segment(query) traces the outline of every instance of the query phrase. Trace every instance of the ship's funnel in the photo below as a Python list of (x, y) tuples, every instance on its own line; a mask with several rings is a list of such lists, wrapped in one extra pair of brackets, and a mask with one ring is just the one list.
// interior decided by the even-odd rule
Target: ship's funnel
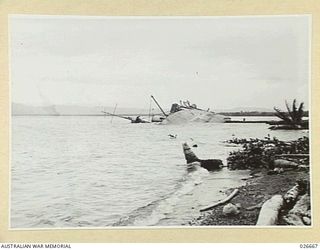
[(179, 104), (175, 103), (173, 104), (172, 104), (171, 108), (170, 113), (174, 113), (181, 110)]

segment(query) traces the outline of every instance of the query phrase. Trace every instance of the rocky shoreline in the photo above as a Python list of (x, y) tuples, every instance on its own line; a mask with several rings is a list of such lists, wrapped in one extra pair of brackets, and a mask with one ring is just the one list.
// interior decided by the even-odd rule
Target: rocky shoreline
[[(279, 195), (284, 198), (290, 190), (302, 179), (309, 186), (310, 181), (309, 168), (309, 159), (298, 159), (292, 160), (292, 158), (286, 156), (281, 158), (285, 164), (287, 162), (296, 162), (287, 168), (284, 163), (281, 167), (281, 171), (274, 171), (274, 169), (280, 169), (280, 166), (268, 163), (268, 166), (260, 166), (256, 168), (248, 167), (251, 171), (250, 178), (246, 179), (246, 184), (238, 188), (238, 194), (229, 202), (202, 213), (202, 215), (188, 224), (195, 226), (253, 226), (257, 225), (258, 218), (263, 204), (275, 195)], [(259, 140), (253, 142), (243, 141), (244, 146), (242, 150), (232, 154), (232, 169), (236, 169), (238, 158), (240, 163), (240, 169), (244, 169), (244, 154), (247, 158), (250, 154), (250, 163), (264, 159), (263, 164), (268, 156), (268, 161), (273, 162), (275, 154), (269, 152), (280, 153), (287, 153), (287, 151), (282, 152), (283, 145), (297, 149), (288, 153), (305, 153), (309, 150), (308, 141), (301, 143), (301, 139), (288, 143), (279, 142), (272, 146), (272, 142), (268, 141), (264, 143)], [(298, 207), (299, 215), (293, 214), (293, 223), (291, 218), (287, 218), (289, 213), (291, 217), (292, 210), (301, 198), (303, 194), (300, 194), (300, 196), (294, 197), (294, 204), (284, 204), (277, 214), (276, 225), (307, 225), (311, 224), (310, 197), (307, 205), (304, 205), (309, 210), (302, 213)], [(238, 212), (226, 214), (224, 210), (226, 204), (232, 204)], [(260, 151), (259, 152), (260, 156), (256, 156), (250, 151), (257, 149), (252, 145), (248, 145), (248, 143), (259, 144)], [(225, 191), (226, 197), (233, 192), (233, 189)], [(306, 218), (307, 222), (303, 222), (302, 218)], [(309, 217), (304, 217), (307, 212)], [(302, 163), (304, 168), (299, 167)], [(303, 143), (305, 147), (300, 147)], [(309, 190), (304, 192), (308, 194)]]

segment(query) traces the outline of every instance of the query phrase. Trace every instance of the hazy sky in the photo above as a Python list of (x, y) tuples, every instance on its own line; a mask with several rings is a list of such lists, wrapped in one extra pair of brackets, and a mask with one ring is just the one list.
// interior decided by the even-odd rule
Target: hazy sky
[(310, 17), (304, 16), (189, 18), (169, 18), (165, 17), (153, 18), (131, 18), (28, 16), (10, 16), (12, 102), (37, 105), (63, 104), (114, 106), (148, 108), (151, 94), (167, 109), (174, 102), (187, 99), (203, 108), (263, 107), (268, 108), (275, 106), (284, 107), (284, 99), (291, 100), (295, 98), (308, 104), (309, 58), (309, 27)]

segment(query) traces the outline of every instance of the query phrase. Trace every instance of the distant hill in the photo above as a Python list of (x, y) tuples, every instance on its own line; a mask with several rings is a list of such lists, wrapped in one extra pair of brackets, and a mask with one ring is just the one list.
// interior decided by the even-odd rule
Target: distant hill
[[(16, 103), (12, 103), (12, 115), (104, 115), (102, 111), (113, 113), (115, 107), (88, 106), (66, 105), (61, 105), (39, 106), (34, 106)], [(148, 114), (149, 112), (148, 110), (136, 108), (124, 108), (118, 107), (116, 110), (116, 114), (128, 114), (126, 115), (135, 114)]]

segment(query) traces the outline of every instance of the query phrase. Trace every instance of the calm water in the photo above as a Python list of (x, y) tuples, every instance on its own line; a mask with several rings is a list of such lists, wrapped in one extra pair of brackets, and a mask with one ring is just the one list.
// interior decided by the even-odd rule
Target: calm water
[[(185, 162), (181, 144), (185, 142), (198, 145), (193, 151), (201, 158), (219, 158), (225, 160), (231, 150), (236, 149), (222, 142), (235, 136), (241, 138), (256, 137), (261, 138), (269, 134), (285, 140), (295, 139), (308, 133), (303, 131), (270, 131), (267, 124), (198, 124), (176, 125), (132, 124), (114, 117), (112, 124), (109, 117), (26, 117), (12, 117), (12, 155), (11, 178), (11, 228), (96, 227), (121, 226), (172, 226), (187, 225), (190, 220), (199, 215), (199, 209), (224, 197), (221, 191), (244, 184), (242, 180), (248, 173), (244, 171), (229, 171), (225, 169), (219, 172), (210, 173), (201, 168), (188, 170)], [(170, 139), (168, 134), (177, 134), (177, 139)]]

